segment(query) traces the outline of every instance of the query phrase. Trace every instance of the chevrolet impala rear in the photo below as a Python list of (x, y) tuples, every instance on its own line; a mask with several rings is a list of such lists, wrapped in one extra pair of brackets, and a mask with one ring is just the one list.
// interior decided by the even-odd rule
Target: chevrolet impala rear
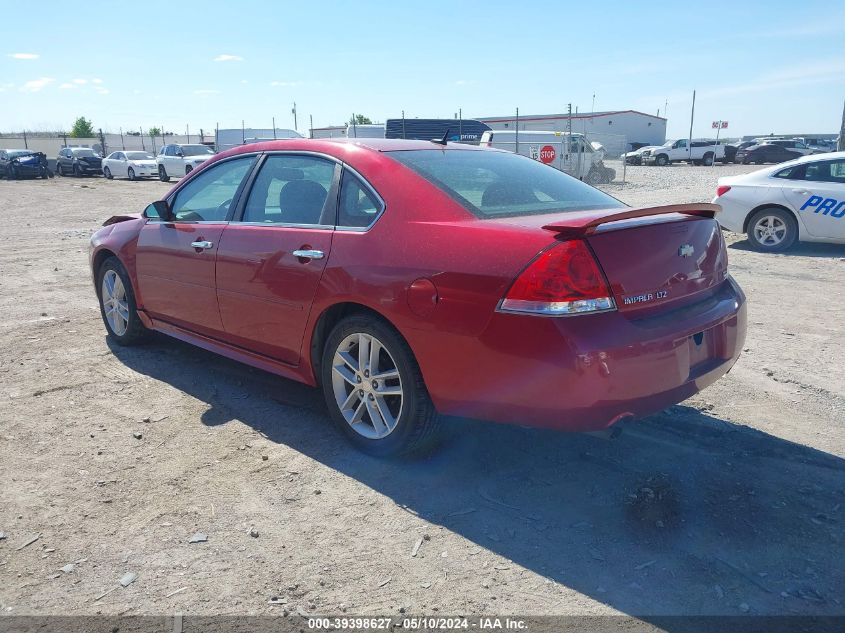
[(430, 443), (443, 420), (456, 416), (576, 431), (604, 429), (625, 418), (647, 415), (691, 396), (727, 373), (739, 355), (746, 329), (745, 296), (729, 274), (725, 244), (715, 219), (717, 205), (699, 204), (630, 208), (608, 195), (542, 163), (501, 150), (435, 142), (368, 139), (348, 142), (297, 139), (247, 145), (212, 157), (141, 215), (117, 215), (92, 237), (92, 270), (108, 336), (119, 345), (135, 344), (152, 329), (249, 364), (323, 389), (329, 415), (353, 444), (370, 453), (384, 455), (414, 451)]

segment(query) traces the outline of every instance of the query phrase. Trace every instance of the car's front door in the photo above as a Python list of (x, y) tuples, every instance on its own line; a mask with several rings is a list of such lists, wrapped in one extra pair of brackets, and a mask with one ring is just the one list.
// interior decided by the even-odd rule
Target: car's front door
[(125, 177), (127, 174), (127, 164), (126, 155), (122, 152), (118, 152), (113, 155), (112, 160), (109, 161), (109, 167), (112, 173), (111, 175)]
[(234, 220), (226, 228), (221, 238), (216, 269), (218, 303), (227, 341), (290, 364), (299, 364), (303, 336), (314, 296), (330, 253), (335, 221), (339, 164), (326, 158), (309, 154), (279, 153), (265, 157)]
[(171, 194), (169, 201), (173, 216), (172, 221), (149, 220), (139, 234), (136, 253), (136, 267), (141, 307), (151, 316), (206, 335), (219, 336), (223, 330), (218, 308), (215, 287), (215, 264), (220, 238), (229, 219), (229, 214), (256, 159), (256, 155), (246, 155), (222, 161)]
[(790, 181), (781, 189), (789, 204), (800, 216), (809, 234), (816, 237), (845, 240), (845, 158), (807, 163), (795, 167), (795, 173), (790, 175)]

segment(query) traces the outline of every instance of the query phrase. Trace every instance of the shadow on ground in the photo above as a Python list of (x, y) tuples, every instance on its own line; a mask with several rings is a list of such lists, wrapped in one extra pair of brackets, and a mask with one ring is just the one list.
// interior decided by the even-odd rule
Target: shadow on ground
[(630, 426), (620, 438), (613, 440), (456, 420), (450, 439), (426, 459), (385, 461), (363, 456), (348, 446), (329, 420), (319, 391), (239, 364), (174, 340), (159, 337), (142, 348), (112, 348), (120, 360), (132, 369), (173, 386), (210, 405), (201, 422), (212, 427), (238, 419), (271, 440), (289, 446), (387, 496), (427, 520), (443, 527), (528, 569), (626, 613), (646, 617), (680, 614), (845, 615), (845, 568), (842, 564), (845, 461), (841, 458), (716, 418), (691, 407), (679, 406)]
[[(799, 242), (786, 251), (776, 254), (780, 255), (825, 258), (834, 258), (845, 257), (845, 245), (818, 243)], [(747, 240), (738, 241), (730, 244), (728, 248), (749, 252), (754, 252)]]

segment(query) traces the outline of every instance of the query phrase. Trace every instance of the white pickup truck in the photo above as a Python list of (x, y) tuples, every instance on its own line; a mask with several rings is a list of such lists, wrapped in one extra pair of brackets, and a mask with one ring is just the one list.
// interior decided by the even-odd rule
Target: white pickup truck
[(688, 161), (694, 164), (712, 165), (714, 161), (725, 161), (725, 149), (724, 145), (713, 140), (703, 139), (693, 139), (691, 143), (686, 139), (667, 141), (661, 146), (643, 151), (641, 155), (642, 164), (647, 165), (653, 164), (664, 166), (674, 162)]

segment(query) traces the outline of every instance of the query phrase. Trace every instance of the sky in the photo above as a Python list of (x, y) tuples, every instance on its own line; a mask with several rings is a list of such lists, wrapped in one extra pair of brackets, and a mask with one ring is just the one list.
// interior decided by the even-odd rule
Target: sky
[(0, 0), (0, 129), (4, 131), (69, 129), (76, 117), (84, 116), (106, 132), (162, 126), (177, 133), (233, 127), (271, 128), (294, 128), (292, 106), (297, 103), (297, 129), (307, 134), (311, 115), (315, 127), (340, 124), (359, 112), (376, 121), (400, 117), (453, 117), (460, 110), (464, 118), (509, 115), (518, 107), (521, 115), (565, 112), (569, 103), (581, 112), (595, 110), (635, 110), (668, 116), (667, 137), (685, 137), (689, 132), (692, 91), (697, 90), (693, 136), (712, 136), (712, 120), (728, 120), (728, 136), (770, 133), (837, 133), (845, 99), (845, 5), (829, 2), (771, 0), (764, 2), (569, 2), (537, 0), (521, 3), (465, 0), (322, 2), (221, 1), (40, 3), (36, 17), (32, 3)]

